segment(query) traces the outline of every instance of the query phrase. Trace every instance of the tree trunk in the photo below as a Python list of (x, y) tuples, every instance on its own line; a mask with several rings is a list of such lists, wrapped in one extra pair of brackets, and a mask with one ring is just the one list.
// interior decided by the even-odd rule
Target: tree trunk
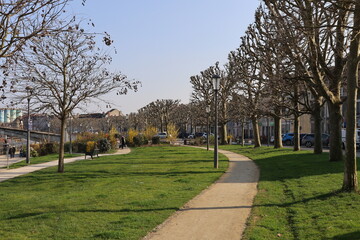
[(321, 154), (323, 149), (322, 148), (322, 135), (321, 124), (322, 120), (321, 113), (321, 108), (320, 99), (317, 99), (314, 104), (314, 108), (312, 112), (312, 116), (314, 120), (314, 154)]
[(329, 117), (330, 133), (331, 134), (330, 141), (330, 146), (329, 161), (342, 161), (343, 159), (342, 146), (341, 129), (342, 119), (341, 108), (339, 103), (334, 104), (330, 102), (328, 102), (329, 106), (330, 118)]
[(300, 149), (300, 129), (299, 118), (298, 114), (294, 114), (294, 144), (293, 150), (295, 151), (299, 151)]
[(244, 137), (245, 131), (245, 127), (244, 126), (245, 122), (246, 121), (242, 120), (241, 125), (241, 131), (242, 135), (241, 140), (241, 146), (244, 146), (245, 144), (245, 135)]
[(299, 113), (299, 94), (298, 85), (296, 84), (295, 83), (293, 87), (294, 89), (294, 97), (293, 101), (294, 107), (294, 140), (293, 138), (294, 145), (293, 150), (295, 151), (299, 151), (300, 149), (300, 131), (299, 116), (298, 111)]
[(227, 140), (227, 125), (226, 121), (227, 117), (227, 106), (226, 101), (222, 100), (221, 99), (222, 104), (221, 109), (221, 119), (222, 117), (221, 124), (221, 144), (224, 145), (228, 143)]
[(67, 118), (63, 117), (59, 120), (61, 121), (60, 136), (59, 152), (58, 167), (58, 171), (59, 173), (63, 173), (64, 171), (64, 151), (65, 135), (66, 123), (66, 119)]
[(254, 145), (255, 149), (257, 147), (261, 147), (260, 135), (259, 131), (258, 120), (256, 117), (252, 117), (252, 121), (254, 136)]
[(277, 116), (274, 116), (274, 148), (282, 148), (283, 146), (282, 142), (281, 129), (281, 118)]
[(351, 42), (348, 62), (347, 83), (347, 110), (346, 141), (346, 157), (345, 161), (344, 168), (343, 191), (358, 191), (357, 169), (356, 154), (356, 115), (357, 97), (358, 77), (359, 53), (360, 15), (360, 1), (356, 1), (356, 4), (354, 18), (354, 27), (352, 35), (353, 38)]
[(226, 124), (221, 124), (220, 128), (221, 134), (221, 143), (222, 145), (226, 145), (227, 143), (227, 124), (225, 123)]

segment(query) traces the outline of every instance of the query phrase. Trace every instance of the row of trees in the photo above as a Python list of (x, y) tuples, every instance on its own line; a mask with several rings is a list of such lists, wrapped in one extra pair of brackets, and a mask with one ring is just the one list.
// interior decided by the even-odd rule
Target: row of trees
[[(192, 102), (199, 104), (213, 104), (213, 94), (211, 84), (211, 79), (214, 74), (221, 76), (220, 99), (219, 103), (220, 113), (220, 124), (224, 137), (226, 134), (225, 125), (227, 121), (235, 118), (240, 119), (246, 118), (251, 119), (255, 137), (255, 147), (261, 146), (257, 120), (262, 116), (272, 116), (275, 121), (275, 148), (282, 147), (281, 138), (281, 118), (291, 116), (294, 121), (295, 145), (293, 150), (299, 150), (300, 146), (299, 135), (299, 118), (303, 113), (311, 114), (315, 124), (315, 145), (314, 152), (318, 154), (322, 152), (321, 143), (321, 122), (320, 109), (326, 103), (330, 112), (330, 126), (331, 132), (329, 161), (343, 161), (343, 156), (341, 146), (341, 130), (343, 118), (341, 108), (346, 100), (346, 155), (343, 185), (343, 190), (350, 191), (357, 191), (358, 187), (357, 176), (355, 135), (356, 123), (356, 107), (358, 83), (359, 52), (360, 1), (356, 0), (322, 0), (318, 1), (306, 0), (301, 1), (291, 0), (278, 1), (272, 0), (264, 0), (262, 5), (256, 10), (254, 23), (250, 24), (237, 49), (229, 53), (228, 62), (221, 69), (218, 63), (203, 71), (198, 75), (191, 77), (193, 88)], [(340, 94), (343, 88), (346, 96)]]
[(154, 127), (159, 132), (169, 132), (168, 125), (175, 125), (181, 135), (184, 136), (188, 132), (193, 133), (198, 126), (206, 128), (208, 117), (212, 123), (213, 116), (205, 111), (206, 105), (201, 102), (197, 103), (195, 102), (187, 104), (180, 103), (180, 100), (164, 99), (159, 99), (154, 101), (139, 109), (137, 113), (132, 113), (127, 116), (126, 127), (135, 129), (139, 131), (143, 131), (149, 127)]
[[(90, 33), (81, 27), (81, 23), (75, 23), (75, 16), (69, 20), (63, 16), (68, 0), (3, 0), (0, 5), (0, 19), (1, 23), (0, 34), (0, 58), (3, 78), (2, 91), (9, 90), (11, 98), (19, 102), (30, 98), (33, 111), (48, 111), (61, 121), (61, 136), (59, 156), (58, 172), (64, 172), (64, 139), (67, 120), (73, 111), (81, 105), (88, 104), (92, 99), (101, 100), (99, 97), (112, 91), (117, 91), (117, 94), (126, 94), (129, 89), (136, 91), (140, 83), (136, 81), (129, 81), (123, 74), (110, 71), (107, 69), (112, 60), (110, 56), (97, 46), (96, 39), (96, 34)], [(111, 45), (112, 41), (108, 34), (102, 34), (105, 45)]]

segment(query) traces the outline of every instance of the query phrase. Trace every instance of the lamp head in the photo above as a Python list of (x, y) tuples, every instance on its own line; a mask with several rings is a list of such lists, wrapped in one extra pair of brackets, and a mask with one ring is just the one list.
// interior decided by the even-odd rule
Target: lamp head
[(210, 113), (210, 106), (206, 106), (206, 113)]
[(219, 90), (220, 86), (220, 76), (215, 74), (215, 75), (212, 76), (212, 81), (214, 90)]

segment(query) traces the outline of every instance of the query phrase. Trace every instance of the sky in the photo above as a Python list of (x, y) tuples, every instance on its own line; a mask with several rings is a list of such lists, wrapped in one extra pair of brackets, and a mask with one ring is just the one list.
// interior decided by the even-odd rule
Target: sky
[[(116, 47), (117, 55), (113, 50), (109, 51), (113, 58), (111, 70), (120, 71), (130, 79), (141, 81), (142, 85), (137, 93), (131, 92), (126, 95), (107, 94), (104, 98), (112, 103), (110, 108), (117, 108), (125, 114), (135, 112), (149, 103), (158, 99), (180, 99), (182, 103), (188, 103), (192, 90), (190, 82), (190, 77), (199, 73), (219, 61), (221, 66), (227, 62), (227, 57), (229, 52), (239, 47), (240, 43), (240, 37), (244, 35), (248, 25), (254, 22), (254, 14), (261, 1), (257, 0), (123, 0), (87, 0), (83, 7), (80, 0), (75, 0), (68, 7), (68, 12), (74, 14), (80, 19), (91, 19), (95, 26), (91, 31), (109, 33), (114, 42), (112, 47)], [(87, 110), (95, 112), (102, 112), (107, 111), (105, 103), (91, 105)]]

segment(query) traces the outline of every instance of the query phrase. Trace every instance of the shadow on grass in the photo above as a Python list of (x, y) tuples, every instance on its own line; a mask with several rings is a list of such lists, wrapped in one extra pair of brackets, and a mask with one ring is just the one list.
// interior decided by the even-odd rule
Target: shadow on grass
[(360, 240), (360, 231), (356, 231), (356, 232), (349, 233), (341, 235), (336, 236), (332, 239), (335, 240)]
[(132, 171), (128, 171), (118, 172), (102, 170), (102, 171), (96, 170), (98, 171), (88, 171), (90, 172), (82, 171), (73, 171), (62, 174), (54, 173), (50, 172), (40, 171), (34, 173), (30, 175), (26, 175), (11, 179), (7, 183), (11, 184), (15, 183), (20, 184), (36, 185), (37, 183), (42, 184), (47, 181), (54, 181), (63, 182), (68, 181), (89, 180), (89, 181), (98, 179), (115, 178), (121, 177), (142, 176), (146, 176), (153, 177), (155, 176), (172, 177), (176, 176), (177, 177), (192, 175), (205, 174), (217, 174), (220, 170), (208, 171), (171, 171), (167, 172), (151, 171), (144, 172), (138, 171), (139, 172)]
[(324, 201), (337, 196), (337, 195), (342, 192), (339, 190), (340, 191), (336, 191), (320, 195), (309, 198), (304, 199), (300, 201), (295, 201), (287, 203), (279, 204), (270, 204), (254, 205), (254, 207), (290, 207), (293, 205), (302, 203), (300, 204), (302, 204), (315, 200), (319, 200)]
[(38, 212), (28, 213), (24, 213), (13, 216), (6, 218), (6, 220), (20, 219), (40, 216), (45, 214), (49, 214), (72, 213), (127, 213), (148, 212), (167, 211), (169, 210), (176, 211), (180, 209), (176, 207), (170, 207), (168, 208), (161, 208), (141, 209), (130, 209), (126, 208), (122, 209), (115, 210), (117, 209), (81, 209), (77, 210), (51, 211)]
[(119, 159), (119, 161), (117, 162), (101, 162), (99, 161), (86, 163), (89, 165), (118, 165), (122, 164), (127, 165), (132, 165), (139, 164), (143, 165), (160, 164), (169, 164), (188, 163), (212, 163), (213, 161), (212, 159), (196, 160), (190, 160), (184, 161), (186, 160), (168, 161), (156, 161), (158, 160), (143, 162), (138, 162), (137, 159), (133, 159), (135, 160), (130, 162), (128, 158), (127, 161), (123, 161)]
[(319, 155), (315, 155), (310, 153), (306, 154), (300, 154), (292, 153), (294, 154), (279, 155), (277, 156), (265, 157), (255, 160), (255, 163), (261, 168), (261, 173), (260, 180), (265, 181), (276, 181), (280, 180), (300, 178), (308, 176), (312, 176), (328, 174), (334, 174), (343, 173), (343, 162), (328, 162), (328, 154), (326, 153)]

